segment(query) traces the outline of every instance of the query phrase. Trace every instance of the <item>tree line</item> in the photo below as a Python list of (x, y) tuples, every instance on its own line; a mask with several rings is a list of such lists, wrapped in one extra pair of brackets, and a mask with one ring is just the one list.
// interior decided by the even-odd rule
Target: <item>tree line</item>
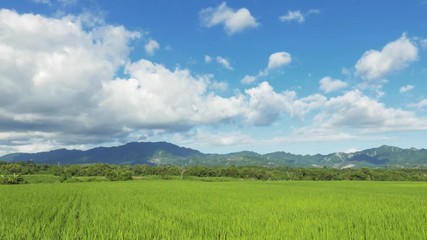
[(0, 161), (0, 183), (4, 183), (7, 179), (15, 181), (19, 180), (21, 175), (46, 174), (60, 176), (65, 179), (73, 177), (94, 176), (104, 176), (109, 180), (131, 180), (133, 176), (160, 176), (164, 178), (171, 176), (178, 176), (182, 178), (191, 177), (225, 177), (246, 179), (269, 180), (320, 180), (324, 181), (341, 180), (376, 181), (427, 181), (427, 169), (385, 168), (369, 168), (349, 169), (323, 168), (302, 168), (280, 167), (269, 168), (267, 167), (243, 166), (172, 166), (164, 165), (160, 166), (140, 165), (113, 165), (102, 163), (82, 165), (58, 165), (36, 164), (30, 161), (13, 163)]

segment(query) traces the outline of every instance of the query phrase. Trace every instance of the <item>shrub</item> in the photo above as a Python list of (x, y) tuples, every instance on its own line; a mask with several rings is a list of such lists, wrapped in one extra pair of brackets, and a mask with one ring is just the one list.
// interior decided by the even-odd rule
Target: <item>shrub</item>
[(122, 169), (116, 169), (109, 171), (106, 175), (106, 179), (110, 181), (125, 181), (132, 180), (132, 172), (128, 170)]
[(1, 175), (0, 180), (0, 184), (21, 184), (25, 183), (25, 182), (21, 175), (17, 174), (12, 174), (14, 175)]

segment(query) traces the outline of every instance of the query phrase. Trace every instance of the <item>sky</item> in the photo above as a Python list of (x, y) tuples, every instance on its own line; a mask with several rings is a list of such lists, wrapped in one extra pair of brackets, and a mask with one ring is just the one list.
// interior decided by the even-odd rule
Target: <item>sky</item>
[(337, 0), (323, 1), (301, 0), (236, 0), (232, 1), (198, 0), (0, 0), (0, 155), (16, 152), (38, 152), (61, 148), (86, 149), (98, 146), (114, 146), (135, 141), (164, 141), (210, 153), (224, 153), (248, 150), (263, 153), (282, 151), (301, 154), (349, 152), (386, 145), (408, 148), (427, 148), (427, 1), (423, 0)]

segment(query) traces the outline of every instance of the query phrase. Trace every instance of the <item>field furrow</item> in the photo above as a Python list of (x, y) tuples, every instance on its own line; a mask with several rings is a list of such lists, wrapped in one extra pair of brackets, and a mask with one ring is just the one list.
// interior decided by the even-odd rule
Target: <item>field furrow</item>
[(24, 185), (16, 186), (0, 186), (0, 239), (394, 239), (427, 240), (427, 183), (413, 182), (278, 182), (248, 181), (210, 182), (167, 180), (145, 180), (147, 181)]

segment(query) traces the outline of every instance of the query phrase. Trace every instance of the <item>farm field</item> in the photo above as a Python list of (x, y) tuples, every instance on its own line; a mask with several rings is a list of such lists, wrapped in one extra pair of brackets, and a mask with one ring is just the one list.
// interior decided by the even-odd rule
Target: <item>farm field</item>
[(305, 181), (291, 182), (245, 181), (211, 182), (176, 180), (140, 180), (125, 182), (90, 182), (86, 183), (9, 185), (0, 186), (0, 239), (400, 239), (427, 239), (427, 182), (321, 182)]

